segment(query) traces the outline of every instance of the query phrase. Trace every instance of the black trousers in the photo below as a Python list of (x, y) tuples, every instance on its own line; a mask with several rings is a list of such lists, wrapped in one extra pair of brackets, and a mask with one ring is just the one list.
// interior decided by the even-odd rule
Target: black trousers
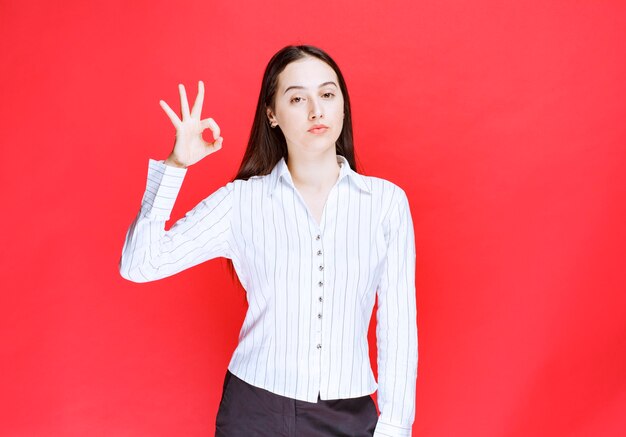
[(227, 370), (224, 382), (222, 395), (216, 419), (216, 437), (351, 437), (372, 437), (378, 418), (376, 407), (371, 395), (348, 399), (322, 400), (318, 397), (317, 403), (306, 402), (275, 394), (267, 390), (249, 384)]

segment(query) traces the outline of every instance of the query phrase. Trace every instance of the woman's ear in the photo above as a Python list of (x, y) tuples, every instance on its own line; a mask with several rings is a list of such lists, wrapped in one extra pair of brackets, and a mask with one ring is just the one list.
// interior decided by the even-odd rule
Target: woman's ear
[(277, 122), (276, 122), (271, 110), (271, 108), (266, 108), (266, 114), (268, 118), (268, 120), (271, 126), (274, 127), (277, 125)]

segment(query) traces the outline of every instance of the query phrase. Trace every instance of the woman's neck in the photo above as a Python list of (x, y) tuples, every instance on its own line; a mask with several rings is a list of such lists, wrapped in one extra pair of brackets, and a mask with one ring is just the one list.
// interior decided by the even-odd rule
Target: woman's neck
[(287, 164), (293, 183), (300, 189), (315, 192), (320, 192), (325, 190), (334, 185), (338, 178), (340, 171), (340, 167), (333, 149), (332, 153), (311, 157), (294, 156), (290, 154)]

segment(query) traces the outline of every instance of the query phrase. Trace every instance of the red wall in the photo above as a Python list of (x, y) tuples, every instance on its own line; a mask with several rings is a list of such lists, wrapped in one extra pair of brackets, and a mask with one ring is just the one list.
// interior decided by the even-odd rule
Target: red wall
[[(160, 281), (138, 285), (121, 279), (117, 266), (126, 230), (140, 206), (149, 158), (164, 159), (174, 143), (174, 129), (158, 103), (161, 98), (178, 110), (178, 82), (195, 94), (198, 79), (207, 86), (203, 114), (217, 119), (225, 140), (223, 149), (190, 169), (168, 226), (234, 174), (244, 151), (265, 64), (283, 45), (303, 43), (321, 46), (335, 58), (346, 76), (352, 100), (357, 153), (364, 172), (399, 183), (409, 195), (416, 233), (419, 364), (414, 435), (422, 437), (626, 436), (626, 230), (626, 8), (621, 1), (584, 2), (420, 1), (377, 2), (337, 1), (317, 3), (197, 1), (67, 2), (0, 2), (0, 105), (2, 214), (0, 320), (0, 436), (212, 436), (223, 379), (247, 307), (242, 294), (231, 282), (221, 258)], [(369, 339), (375, 367), (374, 316)]]

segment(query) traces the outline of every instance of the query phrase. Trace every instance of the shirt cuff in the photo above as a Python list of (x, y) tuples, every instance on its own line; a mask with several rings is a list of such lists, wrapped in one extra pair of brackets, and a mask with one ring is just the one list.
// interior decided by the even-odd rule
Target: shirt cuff
[(168, 165), (162, 160), (149, 159), (149, 165), (146, 186), (141, 206), (143, 212), (146, 217), (153, 218), (162, 218), (169, 220), (171, 212), (187, 172), (187, 168), (181, 168)]
[(381, 421), (380, 415), (374, 431), (373, 437), (411, 437), (412, 433), (412, 427), (407, 428), (402, 426), (392, 424)]

